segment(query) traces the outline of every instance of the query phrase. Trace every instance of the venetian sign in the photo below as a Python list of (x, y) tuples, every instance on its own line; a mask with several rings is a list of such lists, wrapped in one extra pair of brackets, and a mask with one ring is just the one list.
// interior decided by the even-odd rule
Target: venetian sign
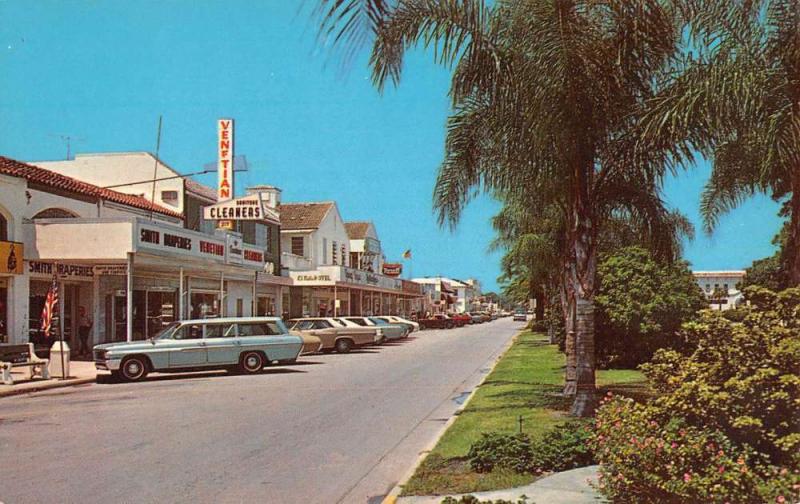
[[(218, 179), (217, 198), (218, 202), (223, 202), (233, 198), (234, 190), (234, 172), (233, 168), (234, 150), (234, 126), (233, 119), (218, 119)], [(220, 220), (218, 223), (218, 228), (223, 229), (233, 229), (233, 222), (230, 220)]]

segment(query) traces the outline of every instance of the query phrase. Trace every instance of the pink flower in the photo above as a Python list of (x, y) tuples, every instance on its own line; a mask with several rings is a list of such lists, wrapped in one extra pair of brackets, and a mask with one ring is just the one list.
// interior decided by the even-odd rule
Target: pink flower
[(725, 470), (724, 466), (719, 466), (718, 468), (718, 472), (721, 473), (723, 473)]
[(672, 442), (671, 444), (671, 448), (675, 449), (678, 446), (676, 442)]
[(687, 483), (691, 481), (692, 477), (689, 473), (684, 473), (683, 478), (686, 483), (687, 481)]
[(780, 503), (784, 503), (786, 500), (783, 495), (779, 495), (776, 499), (776, 502)]

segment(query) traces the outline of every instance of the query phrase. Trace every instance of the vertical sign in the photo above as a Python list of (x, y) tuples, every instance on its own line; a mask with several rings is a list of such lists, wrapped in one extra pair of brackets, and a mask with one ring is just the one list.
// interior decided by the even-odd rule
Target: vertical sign
[[(233, 164), (234, 154), (234, 130), (233, 119), (218, 119), (218, 185), (217, 192), (218, 202), (228, 201), (234, 197), (234, 168)], [(233, 230), (233, 221), (227, 220), (219, 220), (217, 228), (222, 229)]]

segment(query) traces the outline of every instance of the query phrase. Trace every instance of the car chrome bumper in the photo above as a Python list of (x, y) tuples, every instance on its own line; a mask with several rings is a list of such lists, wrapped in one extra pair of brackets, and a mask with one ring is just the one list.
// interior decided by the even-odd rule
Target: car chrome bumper
[(121, 361), (121, 359), (109, 359), (101, 361), (95, 361), (95, 365), (96, 369), (101, 370), (105, 370), (114, 371), (119, 370)]

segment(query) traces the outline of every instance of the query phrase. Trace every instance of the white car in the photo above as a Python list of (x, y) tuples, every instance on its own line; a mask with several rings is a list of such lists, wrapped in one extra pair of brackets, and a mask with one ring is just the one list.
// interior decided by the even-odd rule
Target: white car
[(399, 323), (408, 325), (412, 327), (412, 332), (421, 330), (419, 323), (397, 316), (379, 316), (379, 318), (391, 323)]

